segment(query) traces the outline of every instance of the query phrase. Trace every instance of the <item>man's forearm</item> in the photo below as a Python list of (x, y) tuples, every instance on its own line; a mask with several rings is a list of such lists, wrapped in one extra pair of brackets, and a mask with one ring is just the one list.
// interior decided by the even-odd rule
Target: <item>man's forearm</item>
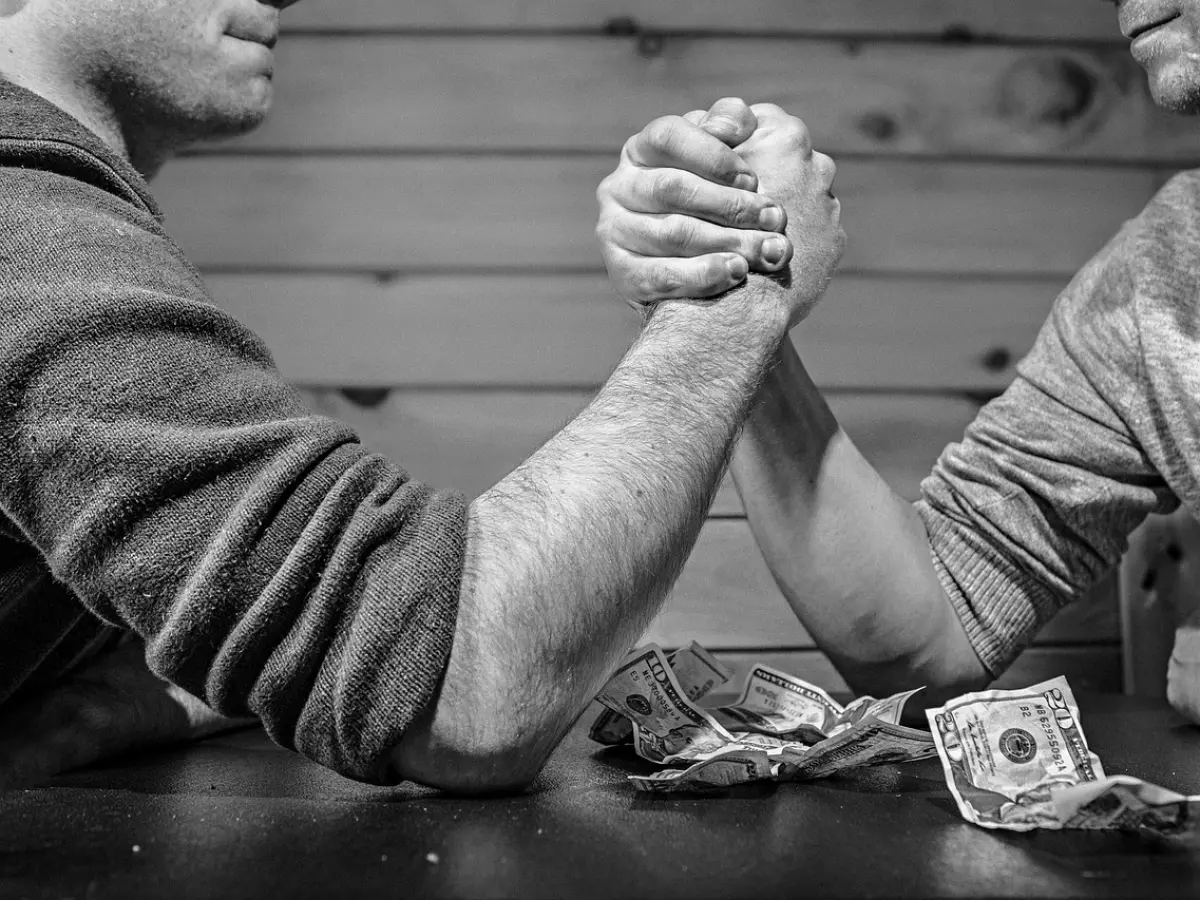
[(925, 528), (911, 505), (897, 496), (852, 445), (807, 373), (789, 341), (780, 350), (780, 363), (769, 372), (732, 461), (732, 470), (755, 537), (785, 597), (807, 629), (854, 689), (879, 694), (930, 684), (927, 700), (961, 687), (977, 685), (987, 679), (933, 567)]
[[(729, 448), (786, 331), (787, 311), (778, 299), (767, 300), (744, 289), (713, 303), (665, 302), (649, 320), (641, 336), (588, 408), (522, 465), (471, 506), (464, 584), (455, 642), (441, 692), (424, 721), (405, 738), (396, 761), (407, 777), (470, 790), (473, 777), (481, 788), (530, 778), (623, 654), (648, 626), (694, 542), (727, 461)], [(450, 769), (475, 773), (455, 784)], [(497, 772), (479, 772), (479, 765), (499, 767)]]

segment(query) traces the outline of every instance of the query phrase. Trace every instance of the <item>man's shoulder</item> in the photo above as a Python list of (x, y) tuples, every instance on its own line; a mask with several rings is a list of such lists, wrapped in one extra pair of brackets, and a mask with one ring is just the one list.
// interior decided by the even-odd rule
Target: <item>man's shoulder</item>
[(1163, 224), (1181, 225), (1195, 230), (1200, 224), (1200, 169), (1181, 170), (1167, 180), (1146, 206), (1143, 215), (1148, 226)]
[(1128, 263), (1137, 294), (1142, 298), (1173, 303), (1184, 300), (1189, 307), (1195, 306), (1195, 299), (1200, 293), (1200, 169), (1180, 171), (1163, 185), (1134, 222), (1127, 249)]
[(32, 279), (118, 281), (144, 286), (147, 279), (156, 282), (168, 273), (176, 273), (171, 282), (178, 287), (186, 283), (187, 294), (205, 293), (201, 281), (181, 251), (161, 228), (156, 212), (101, 183), (80, 178), (54, 167), (24, 168), (0, 157), (0, 252), (5, 260), (0, 270), (0, 287), (18, 282), (28, 285)]
[(68, 224), (59, 219), (69, 214), (80, 225), (92, 225), (115, 217), (159, 231), (158, 211), (136, 201), (129, 195), (115, 188), (102, 177), (85, 177), (63, 166), (29, 166), (5, 156), (0, 142), (0, 215), (8, 220), (21, 219), (36, 220), (51, 228)]

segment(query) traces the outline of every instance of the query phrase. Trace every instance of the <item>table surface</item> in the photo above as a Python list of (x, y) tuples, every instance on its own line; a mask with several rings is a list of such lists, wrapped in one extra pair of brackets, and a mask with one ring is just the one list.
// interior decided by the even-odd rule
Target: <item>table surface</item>
[[(457, 799), (412, 786), (385, 789), (351, 783), (270, 744), (260, 732), (247, 732), (59, 777), (44, 787), (0, 795), (0, 897), (142, 898), (243, 897), (637, 897), (670, 898), (810, 896), (867, 897), (1200, 897), (1200, 837), (1166, 839), (1127, 833), (1075, 832), (1006, 833), (984, 830), (961, 820), (936, 760), (867, 770), (810, 784), (747, 785), (715, 798), (652, 796), (634, 792), (624, 776), (651, 768), (624, 751), (600, 748), (586, 740), (588, 710), (528, 794), (498, 799)], [(1184, 793), (1200, 793), (1200, 729), (1186, 724), (1161, 702), (1109, 695), (1080, 696), (1085, 733), (1110, 774), (1132, 774)]]

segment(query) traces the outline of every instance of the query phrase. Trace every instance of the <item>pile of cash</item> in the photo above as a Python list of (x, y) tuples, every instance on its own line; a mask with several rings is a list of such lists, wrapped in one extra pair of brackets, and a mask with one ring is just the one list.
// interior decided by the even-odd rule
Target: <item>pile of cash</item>
[(654, 644), (636, 650), (618, 669), (596, 698), (606, 707), (591, 727), (590, 738), (604, 745), (631, 745), (638, 756), (665, 768), (629, 778), (638, 790), (661, 793), (718, 791), (750, 781), (809, 781), (859, 767), (940, 757), (949, 789), (965, 819), (983, 827), (1019, 831), (1035, 829), (1145, 829), (1166, 834), (1184, 832), (1200, 811), (1200, 797), (1187, 797), (1127, 776), (1106, 776), (1098, 757), (1087, 748), (1074, 695), (1062, 676), (1021, 691), (986, 691), (967, 694), (926, 712), (930, 731), (899, 725), (905, 704), (917, 691), (907, 691), (882, 700), (862, 696), (845, 707), (816, 685), (764, 665), (753, 666), (736, 702), (719, 706), (708, 699), (731, 680), (732, 673), (696, 643), (669, 654)]
[(931, 733), (898, 725), (906, 702), (916, 690), (880, 700), (865, 696), (844, 707), (818, 686), (761, 664), (752, 667), (739, 699), (731, 705), (713, 707), (704, 699), (731, 679), (731, 673), (696, 643), (667, 656), (656, 644), (641, 648), (625, 661), (596, 698), (607, 707), (591, 728), (590, 738), (605, 745), (631, 744), (641, 758), (671, 767), (648, 775), (630, 777), (638, 790), (662, 792), (715, 790), (755, 780), (812, 780), (856, 767), (915, 760), (935, 756), (937, 752)]

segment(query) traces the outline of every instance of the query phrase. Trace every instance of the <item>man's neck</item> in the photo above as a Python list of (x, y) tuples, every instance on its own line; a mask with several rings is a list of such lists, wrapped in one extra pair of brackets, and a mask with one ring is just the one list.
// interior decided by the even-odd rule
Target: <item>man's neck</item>
[(123, 157), (147, 180), (157, 174), (172, 152), (166, 141), (156, 140), (151, 134), (141, 135), (134, 141), (122, 126), (116, 112), (97, 93), (80, 90), (64, 78), (56, 78), (44, 71), (48, 66), (38, 64), (36, 54), (27, 52), (28, 43), (23, 48), (20, 36), (7, 34), (0, 30), (0, 76), (18, 86), (37, 94), (73, 117), (95, 134), (116, 153)]

